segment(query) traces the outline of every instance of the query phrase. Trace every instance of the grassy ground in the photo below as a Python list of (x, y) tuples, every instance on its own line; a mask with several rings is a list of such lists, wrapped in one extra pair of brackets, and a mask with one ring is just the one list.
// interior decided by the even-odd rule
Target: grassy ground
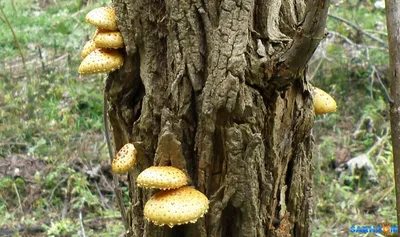
[[(104, 139), (102, 133), (102, 75), (82, 78), (77, 75), (76, 69), (80, 61), (79, 53), (82, 46), (94, 29), (83, 21), (86, 13), (95, 6), (104, 5), (106, 1), (89, 2), (88, 6), (82, 6), (79, 1), (22, 1), (1, 1), (1, 6), (18, 38), (29, 73), (25, 70), (17, 45), (4, 16), (0, 14), (0, 124), (0, 228), (0, 236), (6, 230), (33, 227), (41, 231), (37, 236), (50, 235), (80, 236), (82, 232), (80, 221), (81, 214), (87, 236), (119, 236), (123, 230), (110, 184), (109, 163)], [(310, 64), (309, 76), (313, 84), (331, 93), (338, 102), (338, 113), (317, 117), (313, 130), (315, 141), (315, 194), (313, 236), (348, 236), (350, 225), (375, 225), (385, 222), (395, 224), (395, 206), (392, 159), (388, 118), (387, 95), (388, 79), (386, 74), (388, 65), (387, 50), (380, 40), (386, 41), (384, 11), (374, 8), (372, 1), (347, 0), (333, 3), (330, 11), (332, 15), (347, 19), (362, 28), (363, 32), (358, 31), (339, 19), (331, 16), (328, 20), (328, 30), (332, 32), (323, 42)], [(376, 172), (376, 180), (371, 180), (362, 169), (345, 175), (345, 164), (350, 158), (366, 154)]]
[[(310, 65), (310, 74), (315, 76), (311, 83), (327, 91), (337, 99), (338, 105), (338, 112), (329, 115), (317, 117), (313, 130), (316, 143), (314, 155), (315, 165), (315, 215), (313, 229), (313, 236), (347, 236), (351, 226), (366, 225), (377, 225), (387, 222), (395, 226), (396, 222), (395, 203), (395, 194), (393, 176), (393, 162), (390, 132), (388, 98), (388, 92), (389, 81), (387, 73), (388, 67), (388, 52), (384, 44), (387, 40), (384, 11), (373, 7), (374, 1), (349, 1), (332, 4), (330, 11), (332, 16), (328, 18), (328, 29), (331, 33), (321, 46)], [(365, 154), (376, 173), (374, 178), (368, 177), (366, 170), (357, 170), (352, 173), (346, 173), (346, 163), (349, 159)], [(363, 30), (359, 32), (348, 24), (339, 19), (349, 19)]]
[(1, 5), (19, 39), (29, 73), (27, 75), (14, 39), (9, 27), (4, 22), (5, 18), (1, 14), (0, 35), (0, 78), (0, 228), (11, 230), (31, 226), (43, 231), (37, 235), (69, 235), (80, 236), (81, 231), (79, 214), (82, 213), (87, 236), (119, 236), (123, 231), (119, 211), (114, 208), (114, 198), (110, 184), (107, 152), (102, 132), (103, 126), (102, 113), (102, 76), (80, 78), (77, 74), (76, 69), (80, 60), (80, 50), (86, 39), (95, 29), (84, 22), (84, 16), (88, 11), (96, 6), (105, 4), (105, 1), (97, 1), (95, 5), (81, 6), (78, 1), (50, 1), (49, 2), (25, 1), (2, 1)]

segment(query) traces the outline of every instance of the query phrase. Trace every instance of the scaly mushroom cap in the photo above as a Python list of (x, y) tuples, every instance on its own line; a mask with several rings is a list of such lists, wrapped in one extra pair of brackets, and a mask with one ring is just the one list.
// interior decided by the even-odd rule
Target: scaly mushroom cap
[(83, 59), (93, 51), (94, 51), (96, 47), (94, 41), (92, 40), (88, 40), (90, 41), (87, 41), (82, 50), (81, 55), (82, 59)]
[(118, 174), (122, 174), (127, 173), (130, 169), (134, 167), (136, 163), (136, 156), (137, 152), (133, 144), (129, 143), (127, 143), (121, 148), (115, 156), (113, 161), (112, 162), (112, 171)]
[(93, 40), (99, 32), (99, 31), (98, 27), (92, 35), (91, 38)]
[(187, 185), (187, 177), (183, 171), (177, 168), (170, 166), (153, 166), (146, 169), (139, 174), (137, 178), (137, 183), (139, 187), (152, 188), (156, 188), (165, 190), (166, 189), (173, 189), (178, 188), (182, 186)]
[(113, 71), (119, 68), (123, 65), (123, 57), (121, 53), (116, 50), (96, 49), (89, 54), (89, 55), (85, 57), (78, 68), (78, 72), (83, 75), (90, 74), (98, 73), (109, 72)]
[(105, 6), (107, 7), (101, 7), (94, 9), (87, 14), (85, 18), (86, 21), (91, 24), (101, 29), (109, 30), (114, 31), (118, 29), (117, 27), (115, 15), (115, 9), (110, 7)]
[(315, 86), (313, 90), (314, 98), (314, 108), (315, 114), (323, 114), (333, 112), (335, 112), (337, 107), (335, 100), (327, 93), (324, 91), (316, 87)]
[(209, 205), (209, 201), (205, 195), (196, 189), (186, 186), (180, 188), (171, 190), (161, 191), (157, 193), (145, 204), (144, 211), (144, 215), (147, 220), (152, 222), (156, 225), (167, 225), (172, 228), (175, 225), (187, 224), (188, 222), (194, 223), (207, 212)]
[(119, 32), (100, 31), (95, 35), (94, 40), (96, 47), (101, 48), (115, 48), (115, 49), (124, 47), (124, 43), (123, 41), (122, 34)]

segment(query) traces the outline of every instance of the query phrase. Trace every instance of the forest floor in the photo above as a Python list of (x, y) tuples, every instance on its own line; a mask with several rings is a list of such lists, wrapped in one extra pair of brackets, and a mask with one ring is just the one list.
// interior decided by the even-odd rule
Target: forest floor
[[(25, 236), (83, 236), (119, 236), (124, 232), (119, 212), (115, 207), (115, 198), (111, 186), (110, 161), (103, 133), (103, 87), (104, 75), (81, 77), (75, 72), (80, 62), (80, 49), (95, 29), (84, 22), (84, 17), (91, 8), (107, 4), (105, 0), (93, 2), (88, 0), (87, 6), (82, 6), (80, 1), (4, 1), (0, 3), (19, 41), (26, 63), (24, 64), (10, 28), (5, 22), (5, 16), (0, 14), (0, 55), (0, 235)], [(314, 159), (315, 163), (313, 236), (348, 236), (351, 226), (376, 225), (387, 223), (394, 225), (396, 221), (391, 145), (388, 115), (387, 93), (389, 84), (387, 76), (388, 55), (384, 10), (377, 8), (374, 1), (346, 0), (332, 3), (327, 27), (330, 33), (323, 41), (309, 64), (309, 78), (312, 84), (328, 91), (338, 102), (338, 112), (317, 117), (313, 129), (315, 142)], [(351, 169), (352, 161), (364, 162), (364, 169)], [(127, 195), (126, 181), (123, 190)]]

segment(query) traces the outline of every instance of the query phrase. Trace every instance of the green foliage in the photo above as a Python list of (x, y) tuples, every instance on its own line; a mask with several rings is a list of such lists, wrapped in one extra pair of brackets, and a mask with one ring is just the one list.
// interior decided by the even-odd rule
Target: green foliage
[[(23, 49), (30, 75), (29, 80), (24, 69), (20, 67), (21, 61), (17, 48), (10, 30), (6, 24), (0, 24), (0, 59), (4, 60), (0, 65), (0, 162), (10, 161), (10, 157), (17, 155), (17, 165), (26, 163), (37, 169), (32, 174), (27, 171), (29, 167), (19, 166), (21, 177), (13, 177), (14, 166), (10, 167), (9, 175), (0, 178), (0, 227), (10, 229), (17, 229), (21, 226), (43, 226), (45, 236), (82, 236), (78, 212), (82, 212), (86, 236), (118, 236), (124, 231), (118, 210), (114, 210), (113, 197), (105, 176), (90, 180), (84, 171), (93, 169), (94, 165), (107, 163), (109, 159), (103, 136), (103, 80), (102, 75), (81, 78), (76, 70), (81, 60), (80, 50), (86, 40), (95, 28), (84, 22), (84, 17), (88, 11), (99, 5), (105, 5), (106, 1), (96, 1), (96, 6), (92, 5), (81, 8), (82, 1), (71, 0), (67, 1), (51, 1), (45, 5), (40, 5), (47, 1), (25, 1), (1, 1), (1, 6), (7, 15)], [(67, 212), (63, 220), (61, 216), (68, 195), (70, 195)], [(45, 57), (43, 67), (39, 56), (39, 47)], [(27, 96), (29, 90), (33, 97)]]
[[(390, 140), (388, 97), (388, 64), (387, 49), (383, 48), (382, 44), (367, 37), (345, 23), (328, 16), (327, 28), (332, 33), (321, 45), (325, 54), (317, 55), (316, 61), (310, 63), (310, 71), (315, 75), (312, 84), (327, 91), (337, 100), (338, 112), (327, 115), (317, 117), (313, 129), (315, 143), (314, 162), (315, 160), (314, 192), (316, 197), (313, 236), (348, 236), (350, 225), (377, 225), (387, 222), (394, 224), (396, 219), (391, 139)], [(330, 14), (343, 18), (355, 24), (364, 31), (386, 42), (385, 29), (386, 22), (384, 12), (373, 8), (372, 1), (362, 1), (348, 0), (332, 5), (330, 9)], [(377, 183), (371, 182), (362, 169), (344, 176), (342, 170), (346, 168), (345, 164), (349, 159), (366, 153), (377, 173)]]

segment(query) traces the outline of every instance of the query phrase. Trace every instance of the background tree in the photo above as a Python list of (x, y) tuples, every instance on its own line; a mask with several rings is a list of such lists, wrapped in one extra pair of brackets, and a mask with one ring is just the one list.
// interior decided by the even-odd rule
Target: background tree
[(396, 193), (397, 219), (398, 225), (400, 225), (400, 136), (400, 112), (399, 108), (400, 104), (400, 33), (400, 1), (396, 0), (386, 0), (387, 12), (386, 16), (387, 20), (388, 35), (390, 58), (391, 96), (392, 102), (391, 100), (390, 116), (393, 150), (394, 170)]
[[(306, 65), (324, 34), (324, 29), (329, 1), (322, 0), (294, 1), (269, 0), (265, 1), (152, 1), (148, 0), (138, 1), (121, 0), (115, 2), (119, 27), (124, 37), (127, 53), (124, 67), (109, 76), (105, 90), (109, 106), (108, 112), (116, 150), (132, 140), (138, 148), (140, 165), (129, 174), (129, 189), (131, 205), (126, 212), (130, 236), (307, 236), (310, 232), (312, 177), (312, 144), (311, 128), (314, 117), (312, 106), (311, 86), (305, 76)], [(138, 189), (134, 180), (141, 169), (153, 165), (172, 165), (187, 171), (191, 183), (211, 199), (209, 213), (195, 224), (181, 226), (171, 229), (167, 227), (160, 228), (146, 222), (143, 217), (143, 206), (150, 197), (153, 191)]]

